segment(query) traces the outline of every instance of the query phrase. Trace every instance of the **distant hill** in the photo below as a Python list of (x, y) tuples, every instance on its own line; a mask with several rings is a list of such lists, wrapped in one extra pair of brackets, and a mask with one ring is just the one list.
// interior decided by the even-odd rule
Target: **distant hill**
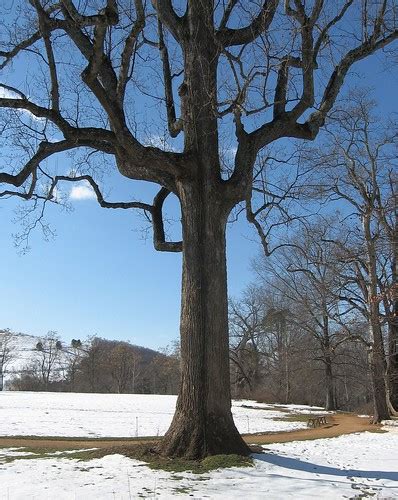
[[(37, 343), (40, 339), (34, 336), (21, 333), (15, 333), (13, 331), (10, 343), (10, 347), (13, 359), (9, 362), (4, 370), (4, 378), (5, 382), (14, 375), (21, 373), (26, 365), (31, 362), (35, 354), (35, 348)], [(8, 332), (8, 330), (0, 330), (0, 347), (2, 344), (2, 339)]]
[[(134, 345), (123, 341), (111, 340), (94, 337), (86, 341), (65, 342), (56, 335), (53, 344), (53, 348), (57, 353), (56, 358), (51, 367), (51, 375), (47, 380), (43, 389), (43, 375), (41, 371), (44, 365), (48, 363), (44, 351), (48, 350), (48, 338), (21, 333), (17, 333), (4, 329), (0, 329), (0, 361), (2, 341), (11, 334), (9, 345), (13, 357), (3, 368), (3, 390), (11, 389), (11, 379), (13, 389), (21, 390), (80, 390), (86, 392), (119, 392), (115, 388), (115, 380), (119, 377), (134, 377), (124, 387), (125, 392), (152, 392), (152, 387), (156, 386), (159, 391), (166, 393), (175, 392), (175, 386), (178, 379), (179, 363), (177, 358), (145, 347)], [(115, 367), (123, 364), (129, 372), (116, 374)], [(120, 348), (124, 348), (127, 353), (124, 358), (117, 358), (116, 354), (123, 356), (120, 352)], [(132, 364), (132, 358), (136, 358), (136, 362)]]

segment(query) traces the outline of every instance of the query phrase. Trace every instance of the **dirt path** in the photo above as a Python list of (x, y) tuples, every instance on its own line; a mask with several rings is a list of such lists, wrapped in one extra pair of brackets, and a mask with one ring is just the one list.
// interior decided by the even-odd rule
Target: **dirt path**
[(345, 434), (349, 434), (359, 432), (380, 430), (382, 426), (369, 423), (369, 418), (361, 418), (356, 415), (350, 414), (337, 414), (327, 416), (328, 424), (322, 426), (314, 429), (312, 428), (304, 429), (288, 432), (267, 433), (254, 435), (244, 435), (245, 441), (250, 444), (261, 444), (280, 443), (301, 440), (310, 440), (314, 439), (336, 437)]
[[(349, 414), (328, 415), (328, 424), (314, 429), (305, 429), (288, 432), (278, 432), (258, 434), (252, 434), (242, 435), (248, 444), (262, 444), (279, 443), (300, 440), (309, 440), (323, 438), (336, 437), (340, 435), (366, 431), (374, 431), (381, 428), (379, 426), (370, 424), (368, 419)], [(158, 438), (136, 438), (126, 439), (122, 438), (118, 439), (111, 438), (105, 439), (68, 438), (26, 437), (0, 437), (0, 447), (26, 447), (34, 449), (45, 449), (64, 450), (88, 448), (111, 448), (124, 447), (138, 442), (143, 444), (147, 444), (158, 440)]]

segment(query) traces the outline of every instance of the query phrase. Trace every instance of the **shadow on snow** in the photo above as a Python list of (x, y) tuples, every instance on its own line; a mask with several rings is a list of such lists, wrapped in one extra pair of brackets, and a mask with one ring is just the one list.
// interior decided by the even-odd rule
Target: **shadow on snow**
[(373, 479), (383, 479), (393, 481), (398, 481), (398, 472), (386, 471), (372, 471), (366, 470), (342, 469), (334, 467), (320, 465), (309, 462), (305, 462), (300, 460), (271, 453), (267, 452), (261, 454), (252, 454), (253, 458), (269, 464), (298, 471), (342, 477), (362, 478)]

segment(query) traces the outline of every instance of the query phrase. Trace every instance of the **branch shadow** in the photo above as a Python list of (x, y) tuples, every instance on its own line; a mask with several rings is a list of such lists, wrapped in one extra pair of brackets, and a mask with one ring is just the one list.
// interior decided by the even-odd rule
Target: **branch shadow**
[(251, 455), (257, 460), (288, 469), (318, 474), (329, 475), (340, 477), (364, 478), (371, 479), (381, 479), (393, 481), (398, 481), (398, 472), (388, 471), (354, 470), (356, 469), (342, 469), (334, 467), (321, 465), (275, 454), (264, 452), (265, 453)]

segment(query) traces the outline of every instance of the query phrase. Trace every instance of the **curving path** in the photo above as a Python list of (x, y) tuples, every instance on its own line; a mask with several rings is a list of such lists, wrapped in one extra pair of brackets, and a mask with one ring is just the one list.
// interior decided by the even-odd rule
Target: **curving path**
[[(279, 443), (300, 440), (307, 440), (336, 437), (345, 434), (368, 431), (375, 431), (380, 430), (381, 426), (379, 425), (370, 424), (368, 418), (361, 418), (352, 414), (337, 414), (333, 415), (328, 415), (328, 424), (314, 429), (305, 429), (288, 432), (278, 432), (242, 435), (248, 444), (255, 444), (260, 445), (274, 443)], [(59, 450), (87, 448), (111, 448), (124, 447), (138, 442), (143, 443), (157, 442), (158, 438), (124, 439), (105, 438), (101, 439), (45, 437), (0, 437), (0, 447), (24, 447), (40, 449), (54, 449)]]
[(328, 424), (315, 428), (304, 429), (288, 432), (266, 433), (254, 435), (244, 435), (244, 440), (250, 444), (261, 444), (280, 443), (292, 441), (307, 440), (336, 437), (341, 435), (368, 431), (372, 432), (381, 430), (381, 425), (370, 424), (370, 418), (365, 418), (352, 414), (336, 414), (327, 416)]

